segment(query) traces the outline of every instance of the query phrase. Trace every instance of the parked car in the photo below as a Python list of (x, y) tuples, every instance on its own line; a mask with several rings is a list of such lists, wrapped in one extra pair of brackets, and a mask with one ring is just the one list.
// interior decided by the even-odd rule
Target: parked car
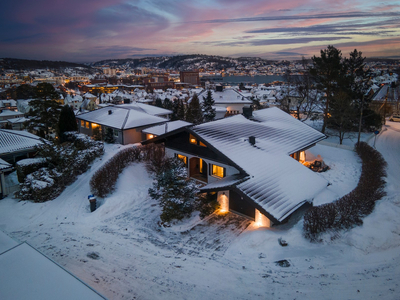
[(389, 120), (392, 121), (396, 122), (400, 122), (400, 115), (392, 115)]

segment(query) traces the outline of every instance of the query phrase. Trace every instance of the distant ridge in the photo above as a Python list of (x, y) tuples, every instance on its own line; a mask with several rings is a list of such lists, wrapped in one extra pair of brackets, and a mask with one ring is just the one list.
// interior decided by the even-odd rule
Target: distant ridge
[(12, 58), (2, 58), (0, 61), (0, 68), (7, 70), (8, 69), (22, 70), (37, 69), (54, 69), (67, 68), (69, 67), (74, 68), (78, 68), (91, 69), (91, 66), (83, 64), (74, 63), (62, 61), (37, 60), (18, 59)]

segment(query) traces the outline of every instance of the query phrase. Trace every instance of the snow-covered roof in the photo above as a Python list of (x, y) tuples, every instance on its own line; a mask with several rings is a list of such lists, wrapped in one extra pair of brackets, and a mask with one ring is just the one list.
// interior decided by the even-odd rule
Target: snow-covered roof
[(5, 117), (15, 117), (22, 116), (25, 114), (18, 111), (8, 110), (10, 109), (6, 109), (4, 110), (0, 113), (0, 118)]
[(90, 299), (97, 300), (106, 298), (101, 295), (80, 280), (48, 258), (27, 243), (23, 243), (15, 246), (11, 245), (14, 244), (7, 239), (7, 247), (12, 246), (0, 255), (0, 276), (1, 290), (0, 294), (2, 300), (25, 299), (32, 299), (51, 300), (56, 299), (60, 300), (79, 299)]
[[(12, 167), (12, 165), (0, 158), (0, 170), (11, 169)], [(1, 239), (0, 241), (0, 254), (1, 252)]]
[[(222, 92), (211, 90), (213, 99), (215, 102), (215, 104), (252, 104), (252, 101), (247, 98), (242, 94), (234, 89), (227, 88), (222, 91)], [(203, 101), (203, 97), (207, 97), (208, 90), (204, 90), (197, 96), (199, 97), (199, 101), (201, 102)]]
[(23, 123), (27, 121), (30, 121), (30, 119), (23, 117), (19, 118), (12, 118), (7, 120), (7, 122), (14, 124), (21, 123)]
[[(199, 136), (241, 168), (247, 175), (242, 183), (237, 184), (236, 187), (277, 220), (282, 221), (303, 204), (307, 201), (311, 201), (315, 195), (323, 189), (327, 184), (326, 180), (316, 174), (288, 155), (305, 148), (325, 138), (323, 134), (295, 119), (277, 108), (269, 108), (255, 112), (254, 117), (255, 121), (251, 121), (240, 115), (235, 116), (195, 126), (191, 129)], [(249, 136), (254, 136), (256, 141), (254, 146), (249, 141)], [(205, 189), (210, 187), (205, 185)]]
[(145, 133), (152, 134), (157, 136), (180, 128), (192, 125), (192, 123), (180, 120), (178, 120), (174, 121), (168, 122), (164, 124), (151, 127), (146, 129), (141, 132)]
[(123, 107), (130, 109), (133, 109), (145, 112), (146, 113), (155, 116), (159, 116), (171, 114), (174, 113), (170, 110), (169, 110), (152, 105), (145, 104), (141, 103), (133, 102), (135, 103), (127, 104), (122, 104), (118, 106)]
[(13, 152), (31, 149), (38, 145), (43, 143), (40, 137), (25, 131), (21, 131), (4, 129), (0, 129), (0, 154), (10, 153)]
[(144, 112), (134, 109), (130, 109), (125, 107), (117, 106), (112, 106), (103, 108), (86, 113), (78, 115), (77, 119), (91, 122), (114, 128), (121, 129), (127, 129), (150, 125), (160, 123), (166, 122), (166, 119), (157, 116), (153, 116)]

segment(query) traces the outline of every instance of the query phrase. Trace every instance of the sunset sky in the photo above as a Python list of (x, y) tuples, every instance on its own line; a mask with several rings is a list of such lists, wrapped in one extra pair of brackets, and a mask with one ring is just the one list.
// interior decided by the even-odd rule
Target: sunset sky
[(243, 56), (256, 56), (269, 59), (300, 59), (302, 55), (310, 57), (329, 45), (333, 45), (341, 50), (345, 56), (355, 48), (368, 57), (388, 57), (400, 59), (400, 1), (342, 0), (212, 0), (77, 0), (7, 0), (0, 3), (0, 57), (6, 57), (48, 60), (63, 60), (75, 62), (91, 62), (109, 58), (133, 58), (154, 55), (202, 54), (238, 57)]

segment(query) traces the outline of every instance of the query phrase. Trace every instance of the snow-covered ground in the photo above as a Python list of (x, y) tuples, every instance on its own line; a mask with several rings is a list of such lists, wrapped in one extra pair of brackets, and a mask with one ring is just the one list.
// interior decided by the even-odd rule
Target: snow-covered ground
[[(373, 213), (364, 219), (364, 225), (342, 233), (333, 240), (322, 244), (311, 244), (302, 237), (302, 220), (299, 213), (287, 224), (270, 229), (257, 229), (251, 222), (230, 214), (226, 216), (212, 216), (202, 221), (196, 216), (169, 228), (158, 227), (160, 208), (146, 193), (152, 182), (142, 164), (134, 164), (126, 168), (120, 177), (115, 194), (100, 200), (101, 206), (91, 214), (88, 201), (90, 177), (103, 163), (124, 146), (107, 146), (104, 156), (94, 162), (90, 170), (82, 175), (55, 200), (44, 203), (19, 202), (15, 199), (7, 198), (0, 201), (0, 229), (18, 241), (26, 241), (60, 264), (104, 295), (111, 299), (382, 299), (400, 299), (400, 263), (400, 123), (388, 122), (387, 129), (377, 137), (376, 147), (388, 161), (387, 196), (377, 204)], [(315, 199), (316, 204), (332, 201), (350, 191), (356, 186), (361, 170), (360, 161), (353, 152), (317, 144), (308, 154), (308, 159), (319, 154), (332, 169), (321, 174), (332, 184)], [(280, 267), (275, 262), (284, 259), (288, 260), (290, 267)], [(288, 247), (281, 247), (277, 241), (281, 237), (289, 243)]]

